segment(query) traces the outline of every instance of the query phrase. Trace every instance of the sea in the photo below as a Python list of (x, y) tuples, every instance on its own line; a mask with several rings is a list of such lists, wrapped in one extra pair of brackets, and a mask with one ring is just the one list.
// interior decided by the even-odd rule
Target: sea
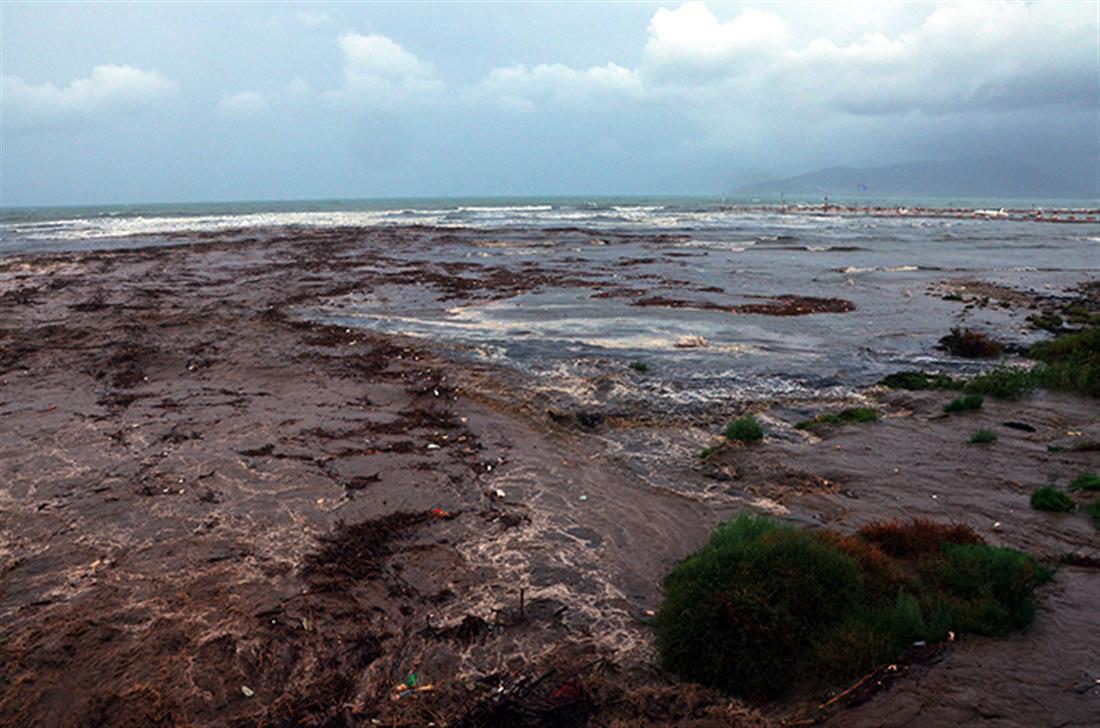
[[(898, 199), (762, 200), (710, 198), (569, 198), (400, 199), (6, 208), (0, 210), (0, 256), (185, 244), (222, 233), (230, 240), (321, 228), (403, 228), (434, 243), (387, 251), (407, 265), (459, 263), (578, 273), (592, 285), (541, 288), (510, 297), (456, 304), (397, 289), (366, 290), (319, 303), (301, 314), (337, 324), (417, 337), (476, 360), (505, 365), (539, 385), (612, 408), (638, 397), (681, 409), (725, 399), (845, 396), (895, 370), (920, 368), (966, 374), (992, 365), (954, 358), (937, 348), (937, 341), (955, 325), (990, 331), (1012, 346), (1001, 364), (1014, 362), (1012, 352), (1046, 335), (1026, 323), (1031, 312), (966, 294), (967, 286), (988, 283), (1069, 300), (1081, 284), (1100, 279), (1100, 204), (1095, 200)], [(855, 306), (851, 312), (787, 316), (733, 314), (719, 309), (794, 295), (846, 300)], [(710, 308), (636, 306), (638, 297), (702, 301)], [(593, 296), (611, 287), (635, 295)], [(463, 234), (432, 236), (441, 229)]]

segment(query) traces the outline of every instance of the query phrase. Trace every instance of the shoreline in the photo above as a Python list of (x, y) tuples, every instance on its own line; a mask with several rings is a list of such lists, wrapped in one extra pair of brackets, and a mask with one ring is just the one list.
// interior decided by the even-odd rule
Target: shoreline
[[(321, 231), (269, 241), (212, 240), (163, 248), (4, 257), (0, 267), (8, 282), (2, 295), (0, 510), (5, 524), (0, 621), (5, 636), (0, 714), (4, 722), (69, 725), (94, 715), (107, 725), (152, 719), (207, 724), (346, 719), (412, 726), (475, 715), (498, 685), (515, 689), (520, 676), (574, 675), (594, 703), (593, 725), (638, 721), (675, 725), (767, 724), (803, 716), (819, 700), (800, 698), (762, 709), (669, 678), (657, 670), (647, 621), (660, 602), (659, 581), (672, 565), (704, 542), (712, 526), (748, 506), (800, 523), (852, 530), (871, 519), (920, 516), (971, 523), (986, 539), (1054, 560), (1069, 550), (1100, 563), (1098, 536), (1081, 514), (1054, 516), (1029, 510), (1028, 488), (1097, 466), (1096, 452), (1047, 452), (1047, 444), (1100, 438), (1093, 401), (1045, 392), (1015, 403), (993, 402), (978, 416), (941, 418), (946, 393), (863, 392), (885, 415), (878, 425), (847, 425), (820, 438), (795, 434), (783, 405), (759, 406), (770, 437), (760, 448), (727, 447), (703, 464), (696, 456), (707, 429), (653, 421), (633, 426), (552, 418), (517, 376), (497, 377), (491, 366), (472, 367), (404, 338), (299, 321), (295, 309), (363, 286), (365, 270), (394, 264), (386, 246), (418, 244), (417, 229), (378, 229), (352, 237)], [(1065, 566), (1041, 592), (1034, 627), (1001, 640), (966, 638), (946, 649), (935, 665), (915, 661), (890, 688), (824, 717), (845, 725), (902, 724), (906, 717), (1025, 725), (1042, 717), (1087, 722), (1100, 704), (1100, 637), (1087, 607), (1100, 579), (1096, 565)], [(472, 286), (412, 269), (406, 286), (448, 289), (458, 302), (514, 295), (534, 284), (503, 275)], [(1036, 432), (1006, 431), (996, 451), (976, 451), (964, 444), (974, 428), (1026, 420)], [(413, 672), (433, 689), (392, 700), (395, 686)], [(966, 484), (948, 495), (945, 483)]]

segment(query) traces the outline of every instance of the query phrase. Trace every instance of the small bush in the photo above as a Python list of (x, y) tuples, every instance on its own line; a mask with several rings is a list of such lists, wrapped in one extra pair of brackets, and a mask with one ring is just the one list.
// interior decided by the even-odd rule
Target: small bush
[(1041, 386), (1051, 389), (1070, 391), (1100, 398), (1100, 327), (1094, 326), (1078, 333), (1062, 335), (1052, 340), (1034, 345), (1029, 351), (1029, 356), (1043, 363), (1037, 373)]
[(1013, 629), (1027, 626), (1034, 617), (1033, 587), (1050, 579), (1051, 573), (1025, 554), (1010, 549), (992, 547), (985, 544), (949, 544), (944, 547), (944, 555), (925, 571), (939, 589), (938, 606), (952, 615), (952, 623), (960, 630), (991, 636), (1004, 635)]
[[(682, 677), (753, 698), (774, 699), (799, 682), (833, 682), (863, 673), (898, 658), (913, 641), (943, 641), (949, 629), (995, 635), (1030, 623), (1034, 613), (1033, 588), (1051, 575), (1028, 556), (1011, 550), (988, 547), (969, 527), (920, 521), (870, 525), (854, 537), (827, 531), (803, 531), (760, 517), (744, 515), (718, 527), (702, 549), (680, 563), (664, 581), (665, 599), (656, 619), (657, 644), (663, 666)], [(870, 539), (879, 538), (905, 557), (894, 557)]]
[(989, 444), (994, 442), (997, 440), (997, 436), (993, 431), (986, 429), (980, 429), (968, 440), (972, 444)]
[(977, 375), (964, 385), (964, 392), (988, 395), (1002, 399), (1017, 399), (1025, 393), (1037, 388), (1041, 382), (1041, 373), (1039, 368), (1029, 369), (1019, 368), (999, 367), (988, 373)]
[(977, 394), (969, 394), (954, 399), (949, 404), (944, 407), (944, 411), (948, 413), (953, 413), (977, 410), (981, 408), (984, 402), (984, 396)]
[(1060, 331), (1064, 323), (1062, 317), (1056, 313), (1050, 312), (1044, 312), (1041, 314), (1035, 314), (1028, 316), (1027, 321), (1037, 328), (1052, 332)]
[(812, 419), (799, 422), (795, 425), (795, 429), (811, 429), (822, 425), (852, 423), (863, 423), (875, 421), (879, 418), (875, 409), (858, 407), (843, 410), (837, 414), (824, 414)]
[(1004, 348), (1002, 344), (983, 333), (969, 329), (964, 330), (957, 328), (953, 328), (950, 334), (941, 338), (940, 343), (941, 348), (956, 356), (967, 358), (986, 358), (998, 356), (1003, 352)]
[(942, 374), (929, 374), (922, 371), (910, 371), (891, 374), (879, 381), (880, 385), (895, 389), (914, 390), (923, 390), (946, 389), (950, 390), (959, 389), (963, 386), (963, 382)]
[(637, 372), (642, 373), (648, 372), (650, 368), (648, 364), (640, 361), (634, 361), (629, 364), (629, 368)]
[(1100, 476), (1092, 472), (1087, 472), (1081, 474), (1071, 482), (1070, 489), (1075, 491), (1080, 490), (1091, 491), (1100, 490)]
[(1092, 519), (1094, 527), (1098, 530), (1100, 530), (1100, 497), (1086, 506), (1085, 511)]
[(1072, 499), (1052, 486), (1046, 486), (1038, 489), (1033, 493), (1030, 499), (1030, 503), (1032, 507), (1038, 510), (1057, 512), (1069, 512), (1074, 510), (1074, 504)]
[(751, 442), (761, 440), (764, 436), (764, 430), (760, 423), (752, 415), (748, 415), (729, 422), (723, 432), (723, 434), (727, 439), (745, 442)]

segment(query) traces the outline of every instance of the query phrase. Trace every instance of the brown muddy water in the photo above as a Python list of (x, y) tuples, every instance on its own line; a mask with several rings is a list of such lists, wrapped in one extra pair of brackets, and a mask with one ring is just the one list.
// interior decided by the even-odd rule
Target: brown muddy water
[[(934, 348), (952, 324), (978, 325), (1017, 345), (1039, 337), (1025, 317), (1053, 300), (1095, 304), (1095, 243), (1070, 238), (1043, 252), (1039, 237), (1013, 228), (998, 254), (1002, 221), (977, 221), (983, 251), (875, 253), (883, 229), (870, 228), (830, 262), (774, 230), (738, 252), (688, 234), (569, 229), (338, 228), (187, 232), (171, 246), (12, 256), (0, 260), (0, 519), (1, 723), (12, 725), (656, 725), (703, 726), (822, 722), (850, 725), (1087, 725), (1100, 712), (1100, 541), (1084, 513), (1054, 515), (1029, 509), (1030, 491), (1100, 467), (1098, 451), (1073, 446), (1100, 440), (1100, 416), (1093, 400), (1047, 393), (943, 418), (944, 393), (899, 393), (868, 386), (885, 372), (916, 366), (974, 370)], [(712, 526), (747, 507), (801, 524), (849, 531), (876, 519), (917, 516), (970, 524), (988, 540), (1053, 560), (1077, 554), (1041, 592), (1035, 625), (1004, 640), (969, 638), (909, 658), (841, 701), (820, 693), (757, 707), (675, 680), (657, 667), (650, 626), (665, 572), (705, 541)], [(769, 435), (756, 447), (726, 446), (704, 462), (698, 456), (727, 419), (747, 411), (758, 414)], [(882, 420), (808, 435), (792, 424), (846, 403), (874, 406)], [(979, 426), (996, 430), (999, 441), (984, 449), (966, 443)]]

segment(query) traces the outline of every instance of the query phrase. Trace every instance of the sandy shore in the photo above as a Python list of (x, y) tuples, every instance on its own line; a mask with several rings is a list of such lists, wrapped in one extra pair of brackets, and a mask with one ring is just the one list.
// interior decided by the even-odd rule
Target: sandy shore
[[(1015, 403), (992, 402), (979, 414), (942, 418), (943, 393), (865, 393), (885, 416), (877, 425), (840, 427), (822, 439), (792, 430), (795, 414), (777, 406), (760, 413), (771, 435), (760, 447), (728, 446), (703, 463), (696, 456), (712, 430), (685, 422), (600, 422), (548, 412), (514, 374), (465, 364), (407, 340), (303, 322), (300, 306), (375, 284), (444, 292), (461, 304), (549, 285), (584, 285), (544, 271), (441, 271), (395, 266), (385, 251), (416, 243), (419, 230), (347, 234), (336, 229), (265, 241), (226, 236), (178, 247), (3, 259), (0, 301), (0, 631), (0, 723), (7, 725), (359, 725), (492, 725), (522, 713), (537, 725), (589, 715), (590, 725), (746, 725), (814, 719), (844, 725), (983, 723), (991, 725), (1087, 725), (1100, 711), (1100, 539), (1083, 514), (1040, 514), (1027, 506), (1032, 489), (1100, 466), (1097, 450), (1048, 451), (1048, 446), (1100, 440), (1096, 402), (1046, 393)], [(883, 685), (817, 710), (825, 695), (757, 708), (671, 679), (656, 668), (648, 621), (660, 602), (660, 579), (675, 562), (702, 544), (713, 526), (745, 506), (844, 531), (881, 518), (920, 516), (971, 524), (988, 540), (1055, 560), (1073, 551), (1081, 565), (1064, 566), (1040, 594), (1038, 619), (1030, 630), (999, 641), (969, 637), (903, 664)], [(995, 427), (1001, 439), (987, 450), (965, 444), (977, 427)], [(665, 455), (640, 478), (637, 470), (654, 447)], [(394, 692), (413, 672), (419, 691)]]

